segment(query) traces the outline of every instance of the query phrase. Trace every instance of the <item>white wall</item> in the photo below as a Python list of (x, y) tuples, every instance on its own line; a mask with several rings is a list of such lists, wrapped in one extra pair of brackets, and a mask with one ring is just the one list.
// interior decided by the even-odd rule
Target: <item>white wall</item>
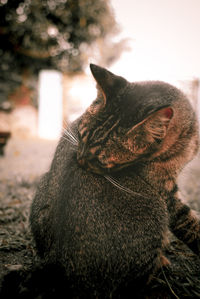
[(63, 112), (62, 109), (63, 105), (62, 102), (63, 98), (62, 83), (62, 73), (52, 70), (42, 70), (39, 75), (39, 104), (38, 127), (38, 133), (39, 137), (49, 139), (55, 139), (59, 138), (62, 130), (62, 116)]

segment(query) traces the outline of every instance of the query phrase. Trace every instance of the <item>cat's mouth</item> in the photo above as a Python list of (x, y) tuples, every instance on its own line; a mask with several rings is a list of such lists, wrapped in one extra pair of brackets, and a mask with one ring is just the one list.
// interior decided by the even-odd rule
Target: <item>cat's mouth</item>
[(93, 162), (85, 160), (84, 158), (79, 158), (81, 159), (77, 159), (79, 166), (85, 170), (88, 171), (98, 174), (103, 175), (101, 174), (110, 173), (110, 171), (112, 167), (108, 168), (102, 166), (104, 165), (100, 165), (102, 164), (97, 160), (94, 162), (95, 161), (91, 161)]
[(133, 162), (129, 162), (122, 164), (116, 164), (113, 162), (114, 163), (104, 164), (100, 163), (98, 160), (88, 161), (83, 158), (79, 159), (78, 158), (78, 163), (84, 170), (92, 172), (96, 174), (103, 175), (114, 173), (128, 167), (133, 164)]

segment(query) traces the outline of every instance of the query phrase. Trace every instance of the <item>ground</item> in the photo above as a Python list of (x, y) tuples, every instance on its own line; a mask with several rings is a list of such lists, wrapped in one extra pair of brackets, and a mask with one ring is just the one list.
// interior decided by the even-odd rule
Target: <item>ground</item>
[[(20, 139), (14, 138), (9, 141), (5, 151), (5, 156), (0, 157), (0, 287), (6, 274), (23, 271), (27, 272), (36, 264), (40, 262), (37, 256), (29, 227), (29, 212), (30, 206), (39, 178), (49, 167), (57, 142), (55, 141), (46, 141), (39, 139)], [(172, 239), (171, 245), (167, 253), (167, 255), (171, 262), (169, 269), (165, 269), (156, 274), (147, 290), (146, 298), (200, 298), (200, 260), (180, 242), (173, 238)], [(198, 156), (184, 171), (179, 180), (179, 185), (185, 199), (192, 208), (200, 212), (200, 200), (199, 196), (200, 192), (200, 157)], [(31, 298), (28, 295), (22, 298)]]
[(29, 212), (30, 206), (39, 178), (49, 167), (57, 142), (53, 141), (47, 141), (39, 139), (18, 139), (10, 139), (5, 150), (5, 155), (0, 158), (0, 284), (1, 284), (3, 276), (7, 273), (16, 269), (27, 268), (31, 267), (36, 255), (29, 228)]

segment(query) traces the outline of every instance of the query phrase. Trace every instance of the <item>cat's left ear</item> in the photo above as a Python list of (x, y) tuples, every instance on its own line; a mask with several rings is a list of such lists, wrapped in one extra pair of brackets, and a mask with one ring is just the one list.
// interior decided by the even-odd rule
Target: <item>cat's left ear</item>
[(92, 64), (90, 64), (90, 68), (93, 75), (98, 85), (102, 91), (105, 99), (107, 101), (109, 97), (109, 96), (113, 95), (113, 96), (118, 94), (127, 84), (128, 82), (122, 77), (116, 75), (107, 70), (106, 69), (96, 65)]
[(148, 117), (147, 118), (144, 123), (145, 128), (150, 135), (155, 139), (162, 139), (166, 137), (168, 127), (172, 118), (173, 118), (174, 112), (172, 108), (170, 107), (165, 107), (155, 112)]
[(161, 108), (158, 110), (153, 112), (147, 117), (128, 131), (128, 134), (132, 133), (133, 131), (142, 126), (143, 130), (145, 130), (145, 131), (150, 138), (150, 135), (152, 139), (162, 140), (166, 136), (168, 127), (169, 127), (170, 122), (173, 117), (174, 113), (173, 109), (170, 107), (163, 107), (165, 108)]

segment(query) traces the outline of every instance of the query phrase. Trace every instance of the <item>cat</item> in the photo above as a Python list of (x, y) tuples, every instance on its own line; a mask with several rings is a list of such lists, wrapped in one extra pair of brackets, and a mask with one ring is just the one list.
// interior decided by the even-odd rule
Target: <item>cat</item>
[(85, 112), (66, 129), (58, 144), (50, 169), (42, 178), (31, 207), (30, 222), (38, 252), (47, 264), (54, 264), (63, 266), (68, 280), (71, 298), (116, 298), (123, 294), (121, 298), (131, 297), (132, 292), (138, 285), (144, 286), (158, 269), (171, 263), (165, 256), (165, 250), (169, 244), (168, 235), (169, 229), (173, 233), (198, 255), (200, 251), (200, 222), (198, 216), (186, 205), (182, 203), (177, 184), (177, 178), (184, 165), (194, 158), (198, 150), (199, 139), (197, 118), (188, 100), (180, 90), (164, 82), (156, 81), (131, 83), (124, 79), (99, 66), (91, 64), (90, 68), (97, 85), (97, 98)]

